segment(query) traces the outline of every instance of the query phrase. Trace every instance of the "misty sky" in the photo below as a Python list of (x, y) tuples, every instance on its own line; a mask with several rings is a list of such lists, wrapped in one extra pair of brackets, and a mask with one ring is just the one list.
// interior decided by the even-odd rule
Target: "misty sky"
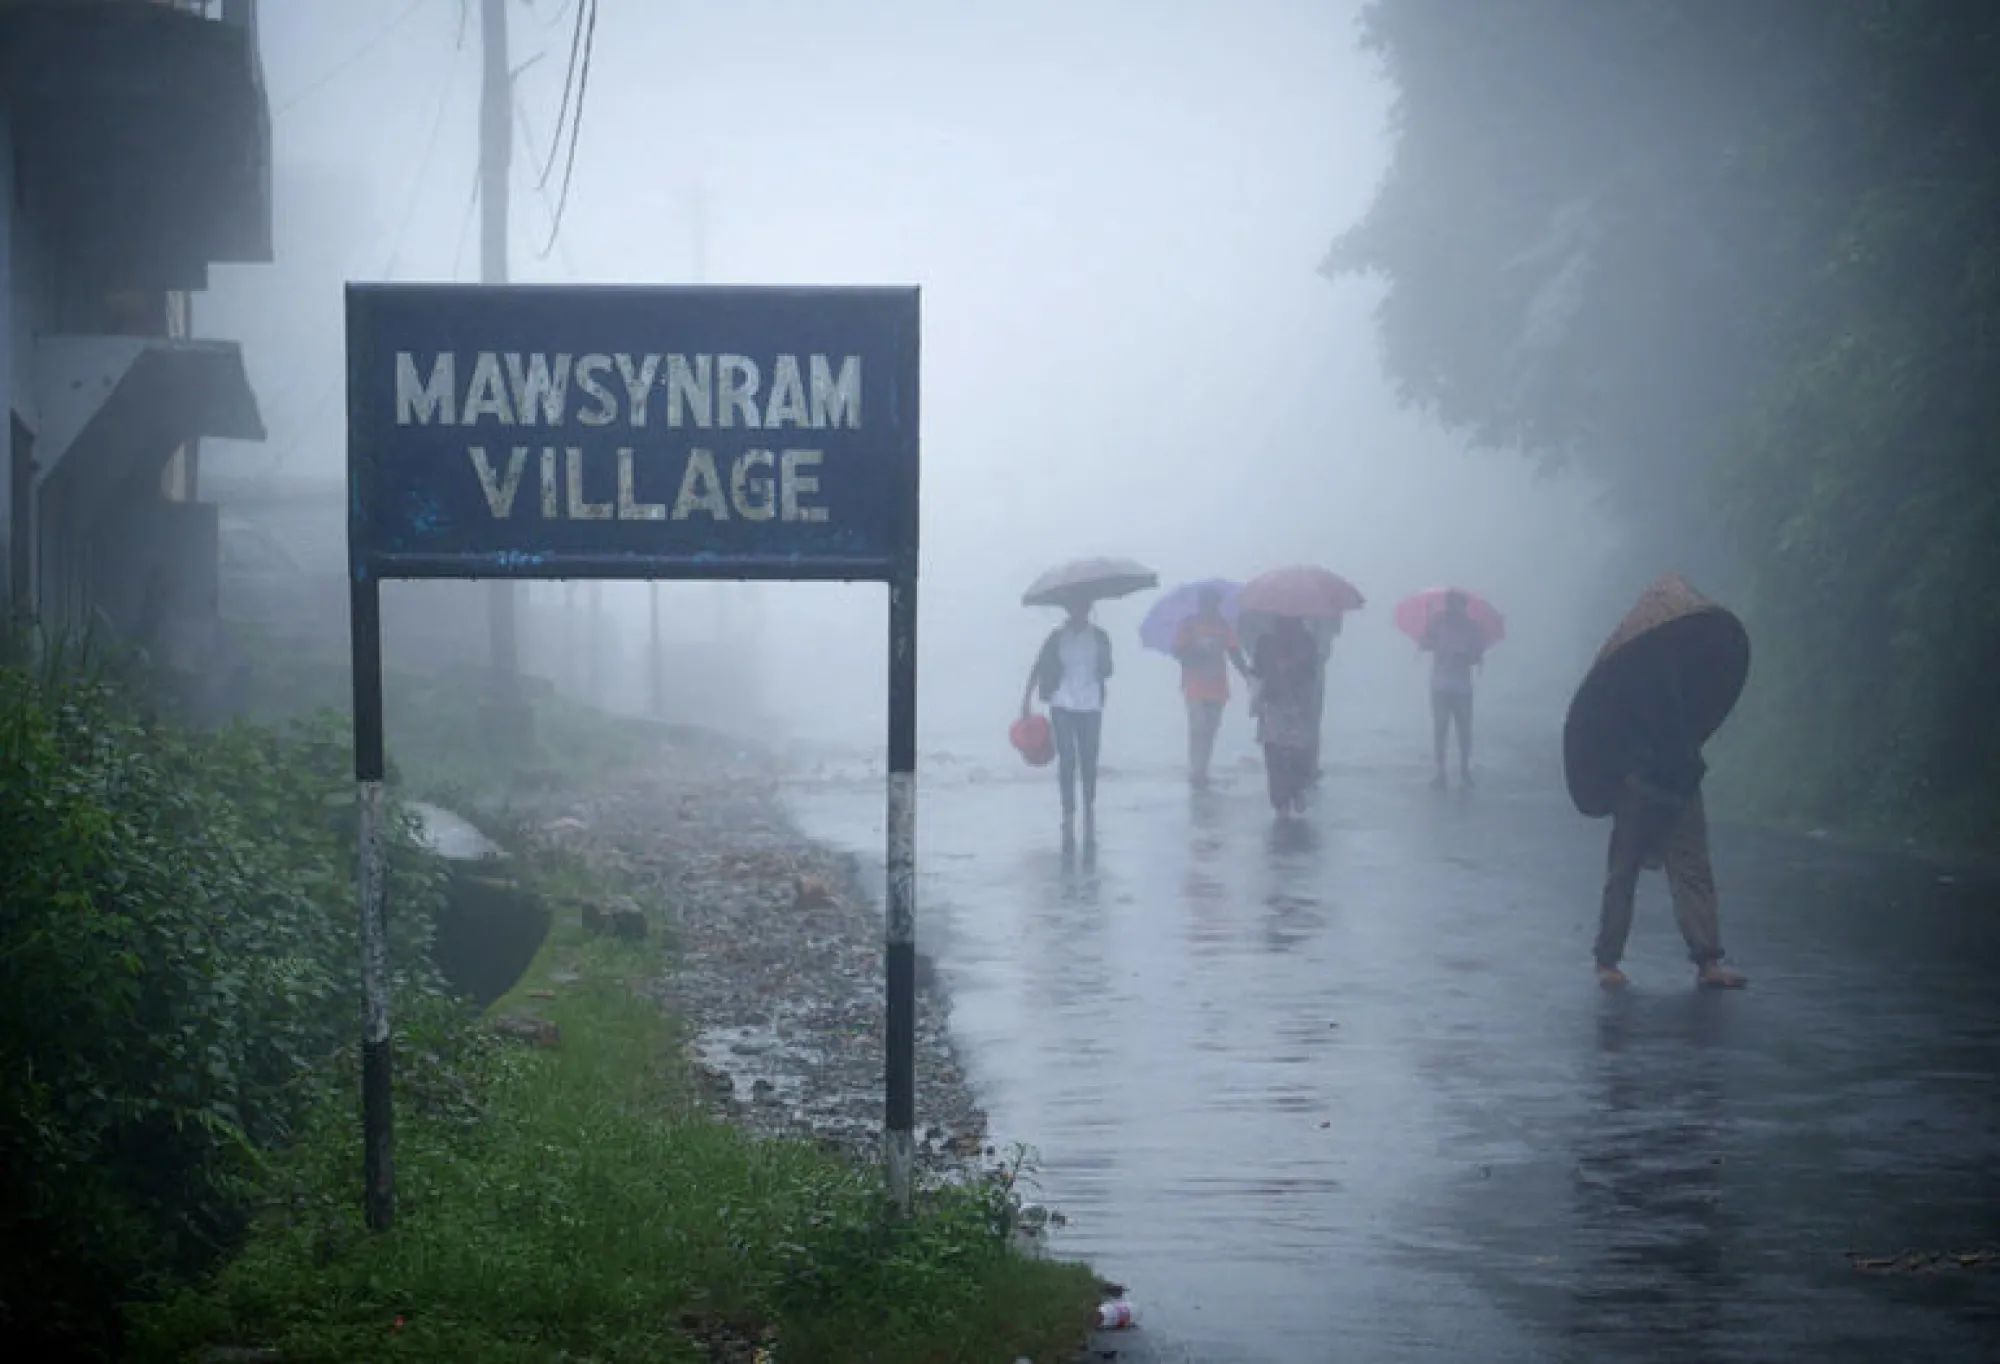
[[(1454, 579), (1488, 592), (1510, 613), (1510, 638), (1489, 669), (1490, 695), (1556, 711), (1607, 622), (1579, 619), (1576, 604), (1609, 543), (1584, 487), (1536, 478), (1524, 459), (1477, 451), (1396, 406), (1376, 359), (1371, 282), (1327, 282), (1314, 272), (1331, 238), (1360, 215), (1387, 162), (1389, 90), (1357, 42), (1353, 4), (1339, 3), (748, 3), (730, 6), (603, 0), (573, 191), (558, 249), (541, 259), (552, 203), (534, 187), (555, 118), (570, 30), (557, 0), (509, 1), (519, 104), (511, 269), (519, 280), (666, 283), (915, 283), (923, 288), (923, 716), (928, 742), (997, 743), (1048, 615), (1019, 607), (1020, 589), (1048, 562), (1086, 552), (1133, 555), (1173, 579), (1319, 561), (1353, 579), (1371, 599), (1337, 654), (1334, 705), (1409, 716), (1427, 745), (1421, 678), (1388, 612), (1405, 591)], [(278, 263), (220, 270), (196, 309), (202, 332), (243, 339), (272, 440), (215, 452), (210, 465), (240, 476), (338, 479), (344, 457), (340, 284), (344, 279), (475, 280), (479, 248), (471, 198), (480, 64), (475, 0), (296, 0), (261, 7), (263, 57), (273, 113)], [(755, 620), (765, 710), (818, 738), (867, 739), (881, 722), (881, 588), (675, 587), (668, 594), (679, 634), (713, 634), (721, 599), (739, 625)], [(1136, 649), (1141, 598), (1102, 611), (1122, 653), (1107, 742), (1166, 753), (1179, 743), (1171, 665)], [(611, 589), (635, 613), (644, 589)]]

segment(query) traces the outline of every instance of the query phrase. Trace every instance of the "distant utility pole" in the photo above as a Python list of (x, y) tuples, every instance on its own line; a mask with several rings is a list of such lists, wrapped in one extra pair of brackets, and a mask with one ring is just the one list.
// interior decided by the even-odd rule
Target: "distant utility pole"
[[(479, 194), (481, 209), (481, 283), (492, 285), (508, 282), (509, 187), (512, 143), (511, 92), (505, 0), (481, 0), (483, 63), (479, 132)], [(520, 699), (516, 596), (512, 581), (497, 578), (488, 584), (490, 662), (509, 711), (525, 711), (515, 703)], [(526, 714), (510, 714), (510, 736), (523, 738), (511, 726), (526, 724)]]
[(570, 579), (563, 584), (563, 649), (565, 661), (565, 677), (571, 694), (580, 698), (584, 695), (586, 684), (586, 671), (578, 641), (578, 622), (580, 615), (576, 581)]
[[(655, 718), (664, 718), (665, 708), (664, 693), (665, 653), (661, 630), (661, 617), (659, 600), (660, 584), (656, 579), (648, 583), (650, 623), (649, 649), (650, 697), (651, 712)], [(698, 284), (706, 282), (706, 226), (705, 203), (701, 187), (697, 182), (691, 197), (691, 280)], [(726, 593), (731, 590), (729, 584), (716, 584), (717, 592)]]
[[(763, 584), (752, 581), (715, 583), (718, 634), (733, 658), (754, 659), (762, 634)], [(698, 283), (708, 283), (709, 221), (705, 188), (698, 180), (691, 189), (690, 240), (693, 280)], [(740, 678), (742, 714), (754, 713), (760, 699), (751, 688), (757, 672), (753, 663)]]
[(665, 717), (664, 666), (658, 581), (648, 582), (649, 595), (648, 600), (650, 619), (650, 675), (649, 698), (650, 714), (657, 720)]
[(590, 581), (590, 704), (604, 711), (604, 614), (604, 579), (593, 577)]

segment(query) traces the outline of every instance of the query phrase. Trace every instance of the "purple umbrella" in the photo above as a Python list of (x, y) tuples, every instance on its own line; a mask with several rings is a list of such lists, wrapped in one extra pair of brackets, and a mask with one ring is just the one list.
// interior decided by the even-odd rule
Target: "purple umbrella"
[(1145, 647), (1171, 655), (1182, 625), (1198, 613), (1200, 595), (1204, 589), (1214, 588), (1221, 596), (1220, 608), (1224, 617), (1233, 625), (1237, 617), (1237, 598), (1241, 585), (1231, 580), (1217, 578), (1186, 583), (1177, 586), (1160, 598), (1149, 611), (1140, 626), (1140, 638)]

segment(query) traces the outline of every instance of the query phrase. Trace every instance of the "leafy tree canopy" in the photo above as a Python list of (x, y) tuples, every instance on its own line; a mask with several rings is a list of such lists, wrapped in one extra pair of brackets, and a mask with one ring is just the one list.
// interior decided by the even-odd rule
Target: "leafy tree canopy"
[(1673, 566), (1739, 599), (1751, 618), (1760, 660), (1737, 742), (1757, 750), (1769, 812), (1806, 819), (1874, 818), (1987, 842), (2000, 827), (1985, 776), (2000, 758), (2000, 721), (1983, 699), (2000, 659), (1995, 459), (2000, 390), (1991, 380), (2000, 266), (2000, 8), (1977, 0), (1682, 0), (1650, 4), (1573, 0), (1375, 0), (1364, 30), (1397, 87), (1394, 162), (1368, 214), (1332, 247), (1327, 270), (1381, 273), (1390, 284), (1378, 317), (1387, 361), (1405, 399), (1493, 444), (1601, 477), (1631, 528), (1638, 576)]

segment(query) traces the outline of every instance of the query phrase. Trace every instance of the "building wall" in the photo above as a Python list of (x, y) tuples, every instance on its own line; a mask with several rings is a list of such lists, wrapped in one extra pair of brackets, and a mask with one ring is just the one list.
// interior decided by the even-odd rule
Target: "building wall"
[[(14, 396), (19, 385), (15, 369), (18, 351), (13, 327), (13, 221), (15, 213), (12, 121), (4, 107), (0, 107), (0, 307), (6, 310), (5, 324), (0, 326), (0, 416), (12, 417), (15, 410)], [(13, 418), (6, 423), (8, 436), (7, 467), (0, 470), (0, 608), (10, 608), (16, 597), (17, 585), (14, 581), (14, 479), (12, 462)]]
[[(5, 307), (4, 326), (0, 326), (0, 411), (10, 415), (5, 461), (12, 466), (13, 423), (18, 422), (29, 438), (29, 449), (42, 424), (35, 379), (35, 347), (38, 336), (53, 329), (58, 296), (57, 261), (36, 221), (33, 204), (23, 201), (15, 160), (16, 126), (13, 110), (0, 105), (0, 301)], [(14, 601), (16, 589), (12, 581), (13, 542), (17, 526), (23, 524), (27, 509), (18, 512), (13, 502), (13, 480), (11, 466), (0, 480), (0, 562), (1, 601)]]
[[(9, 207), (9, 379), (12, 407), (32, 430), (40, 425), (33, 380), (36, 336), (54, 330), (59, 293), (58, 262), (38, 224), (33, 203), (20, 202), (10, 154), (6, 168), (6, 197)], [(7, 142), (11, 149), (13, 140), (10, 126)]]
[[(8, 415), (0, 443), (0, 618), (25, 602), (51, 628), (131, 627), (169, 609), (215, 612), (214, 513), (190, 510), (199, 494), (198, 440), (183, 436), (206, 421), (239, 435), (257, 427), (253, 400), (224, 394), (204, 409), (179, 377), (180, 370), (140, 370), (106, 391), (86, 462), (76, 406), (99, 392), (86, 369), (73, 378), (49, 351), (58, 339), (190, 338), (192, 304), (184, 286), (200, 287), (212, 259), (263, 260), (269, 256), (268, 120), (255, 49), (254, 4), (247, 0), (153, 0), (189, 19), (143, 18), (129, 6), (92, 7), (94, 22), (75, 25), (38, 8), (7, 29), (14, 67), (32, 74), (0, 96), (0, 415)], [(19, 507), (15, 448), (26, 448), (45, 467), (60, 453), (62, 468), (43, 467)], [(151, 204), (158, 212), (129, 212), (131, 204)], [(29, 546), (29, 572), (14, 567)], [(215, 380), (241, 386), (240, 373)]]

